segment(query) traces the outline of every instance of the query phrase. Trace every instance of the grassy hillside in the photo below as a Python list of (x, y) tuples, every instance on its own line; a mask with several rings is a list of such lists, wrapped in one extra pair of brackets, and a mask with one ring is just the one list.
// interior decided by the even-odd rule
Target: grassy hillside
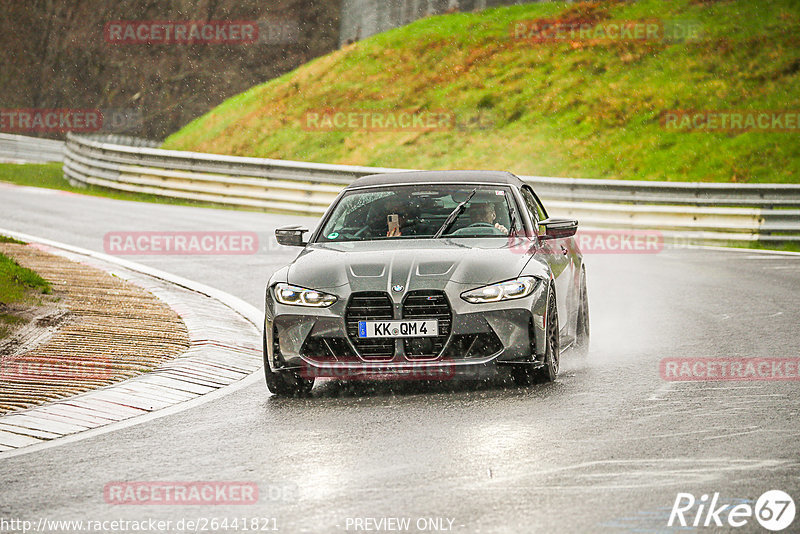
[[(637, 2), (603, 2), (588, 4), (544, 3), (433, 17), (369, 39), (323, 57), (277, 79), (236, 96), (167, 139), (165, 148), (324, 162), (427, 169), (478, 168), (506, 169), (523, 174), (627, 179), (760, 182), (800, 182), (800, 132), (704, 132), (664, 129), (659, 120), (664, 112), (677, 109), (710, 110), (800, 110), (800, 4), (793, 0), (645, 0)], [(654, 19), (666, 25), (685, 24), (702, 29), (699, 37), (691, 40), (595, 41), (580, 39), (538, 43), (512, 38), (513, 23), (543, 19), (608, 21)], [(448, 110), (454, 113), (458, 127), (436, 131), (321, 131), (305, 129), (304, 116), (328, 108), (355, 110)]]

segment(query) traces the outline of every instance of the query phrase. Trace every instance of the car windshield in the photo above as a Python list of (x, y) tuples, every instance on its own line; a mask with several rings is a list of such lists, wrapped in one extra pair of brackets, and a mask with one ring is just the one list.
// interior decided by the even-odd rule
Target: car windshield
[(431, 186), (403, 186), (383, 187), (349, 191), (342, 196), (320, 233), (317, 242), (337, 242), (387, 239), (432, 238), (441, 231), (441, 237), (506, 237), (520, 230), (519, 217), (515, 215), (514, 202), (510, 187), (504, 186), (443, 184)]

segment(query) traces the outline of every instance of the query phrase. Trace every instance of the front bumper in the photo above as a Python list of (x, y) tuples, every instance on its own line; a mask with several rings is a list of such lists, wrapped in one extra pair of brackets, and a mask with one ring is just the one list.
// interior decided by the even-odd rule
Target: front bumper
[[(498, 364), (510, 364), (543, 360), (545, 342), (544, 319), (547, 295), (547, 284), (539, 284), (532, 294), (524, 299), (476, 305), (461, 300), (460, 294), (472, 286), (457, 286), (443, 292), (449, 304), (451, 323), (443, 348), (433, 354), (419, 355), (401, 340), (395, 340), (393, 350), (379, 357), (364, 354), (348, 328), (347, 310), (350, 296), (342, 297), (331, 307), (322, 309), (283, 305), (274, 300), (271, 287), (267, 291), (266, 302), (264, 352), (265, 362), (273, 371), (296, 370), (308, 377), (329, 377), (347, 379), (382, 377), (437, 380), (458, 377), (486, 377), (495, 373)], [(387, 295), (394, 304), (393, 319), (403, 319), (403, 295)]]

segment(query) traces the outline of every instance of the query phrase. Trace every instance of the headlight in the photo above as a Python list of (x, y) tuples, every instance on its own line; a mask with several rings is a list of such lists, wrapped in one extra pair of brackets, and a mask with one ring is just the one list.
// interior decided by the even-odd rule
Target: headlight
[(277, 301), (281, 304), (310, 307), (329, 307), (337, 301), (337, 297), (333, 295), (310, 289), (295, 286), (283, 283), (278, 283), (274, 289), (274, 294)]
[(529, 296), (537, 286), (539, 282), (538, 278), (526, 276), (513, 280), (490, 285), (462, 293), (461, 297), (468, 302), (475, 304), (486, 303), (517, 299), (523, 298)]

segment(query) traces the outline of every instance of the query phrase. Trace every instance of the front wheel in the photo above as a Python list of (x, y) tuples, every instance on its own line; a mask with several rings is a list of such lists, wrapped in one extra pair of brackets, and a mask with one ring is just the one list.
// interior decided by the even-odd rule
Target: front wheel
[(546, 336), (545, 359), (544, 366), (535, 370), (531, 364), (519, 365), (515, 366), (511, 369), (512, 373), (512, 378), (516, 384), (522, 386), (534, 383), (541, 383), (552, 382), (557, 378), (559, 367), (560, 352), (559, 335), (559, 326), (555, 296), (552, 290), (548, 298), (546, 317)]
[(533, 378), (534, 382), (541, 383), (552, 382), (556, 380), (559, 371), (560, 355), (560, 337), (559, 322), (557, 310), (555, 294), (551, 291), (548, 298), (547, 313), (545, 365), (541, 368), (535, 370)]
[(267, 387), (272, 394), (283, 397), (295, 397), (309, 394), (315, 382), (314, 378), (303, 378), (298, 371), (280, 371), (276, 372), (272, 371), (268, 361), (268, 357), (266, 334), (264, 334), (263, 339), (264, 361), (264, 371)]

